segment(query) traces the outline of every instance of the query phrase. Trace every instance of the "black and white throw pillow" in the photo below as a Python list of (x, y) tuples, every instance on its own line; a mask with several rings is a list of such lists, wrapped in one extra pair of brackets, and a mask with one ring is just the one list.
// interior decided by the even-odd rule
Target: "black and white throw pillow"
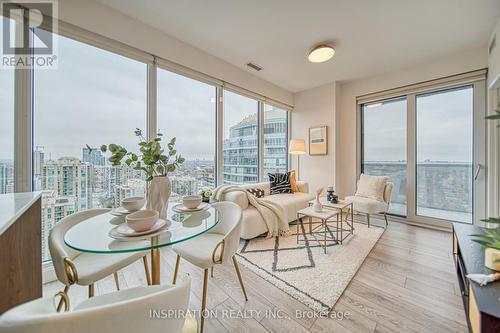
[(291, 185), (290, 180), (290, 172), (286, 172), (288, 173), (268, 173), (268, 175), (270, 183), (270, 194), (291, 193), (292, 193)]
[(264, 190), (259, 188), (251, 188), (246, 190), (252, 194), (256, 197), (259, 198), (264, 197)]

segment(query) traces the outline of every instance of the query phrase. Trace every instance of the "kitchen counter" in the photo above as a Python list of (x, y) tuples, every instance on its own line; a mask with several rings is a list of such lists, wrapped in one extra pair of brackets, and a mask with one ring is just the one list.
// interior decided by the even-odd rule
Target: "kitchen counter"
[(0, 235), (2, 235), (14, 222), (36, 202), (41, 196), (41, 192), (21, 192), (23, 193), (18, 193), (0, 194)]

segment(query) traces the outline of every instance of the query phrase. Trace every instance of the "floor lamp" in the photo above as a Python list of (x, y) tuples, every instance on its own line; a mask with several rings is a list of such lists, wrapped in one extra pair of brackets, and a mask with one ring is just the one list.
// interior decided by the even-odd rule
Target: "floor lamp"
[(301, 139), (292, 139), (291, 141), (290, 139), (289, 150), (289, 154), (292, 155), (297, 155), (297, 180), (300, 180), (300, 155), (302, 155), (306, 153), (305, 146), (305, 140)]

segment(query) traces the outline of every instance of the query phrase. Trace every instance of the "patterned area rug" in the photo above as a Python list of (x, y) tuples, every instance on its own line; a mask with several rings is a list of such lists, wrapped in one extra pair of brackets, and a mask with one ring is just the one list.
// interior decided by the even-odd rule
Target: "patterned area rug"
[[(258, 238), (250, 240), (242, 240), (238, 254), (240, 263), (296, 299), (318, 312), (326, 313), (331, 310), (369, 253), (383, 233), (385, 229), (374, 226), (368, 227), (364, 224), (354, 223), (354, 235), (350, 236), (340, 245), (331, 244), (327, 246), (327, 253), (324, 254), (323, 249), (315, 240), (313, 235), (306, 234), (305, 240), (297, 244), (295, 235), (282, 238)], [(309, 229), (305, 222), (301, 227), (303, 231)], [(295, 225), (290, 227), (295, 233)]]

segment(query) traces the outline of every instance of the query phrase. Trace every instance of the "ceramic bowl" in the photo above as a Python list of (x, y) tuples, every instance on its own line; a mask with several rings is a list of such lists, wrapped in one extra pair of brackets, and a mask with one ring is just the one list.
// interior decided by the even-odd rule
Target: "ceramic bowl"
[(188, 196), (184, 196), (182, 201), (184, 206), (189, 209), (194, 209), (198, 207), (202, 202), (202, 197), (198, 195), (192, 195)]
[(144, 197), (130, 197), (123, 199), (121, 202), (122, 207), (129, 211), (135, 211), (139, 210), (144, 206), (146, 201)]
[(141, 210), (130, 214), (126, 216), (126, 222), (129, 227), (135, 231), (139, 232), (148, 230), (152, 228), (157, 221), (159, 217), (159, 213), (155, 210), (151, 210), (145, 209), (147, 210)]

